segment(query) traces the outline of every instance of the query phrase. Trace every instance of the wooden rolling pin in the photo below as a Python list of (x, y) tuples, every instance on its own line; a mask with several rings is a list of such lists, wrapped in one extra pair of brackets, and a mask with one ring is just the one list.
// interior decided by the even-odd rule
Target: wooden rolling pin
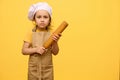
[[(64, 30), (68, 25), (68, 23), (64, 21), (60, 24), (60, 26), (53, 32), (56, 34), (62, 33)], [(49, 38), (43, 45), (44, 48), (48, 48), (52, 43), (53, 41), (52, 36), (52, 34)]]

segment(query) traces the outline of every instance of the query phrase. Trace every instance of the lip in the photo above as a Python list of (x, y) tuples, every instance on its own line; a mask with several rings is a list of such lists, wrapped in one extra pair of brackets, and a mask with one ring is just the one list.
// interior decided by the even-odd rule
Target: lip
[(46, 23), (41, 23), (39, 24), (44, 25)]
[(40, 25), (44, 26), (46, 24), (44, 23), (40, 23)]

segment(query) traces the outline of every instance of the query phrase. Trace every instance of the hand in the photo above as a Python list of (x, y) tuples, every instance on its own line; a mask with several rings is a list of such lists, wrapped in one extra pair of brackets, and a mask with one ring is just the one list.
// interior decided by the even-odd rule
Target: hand
[(46, 49), (43, 47), (36, 47), (36, 53), (41, 54), (41, 55), (46, 52)]
[(52, 38), (56, 43), (58, 41), (61, 36), (61, 33), (57, 34), (53, 34)]

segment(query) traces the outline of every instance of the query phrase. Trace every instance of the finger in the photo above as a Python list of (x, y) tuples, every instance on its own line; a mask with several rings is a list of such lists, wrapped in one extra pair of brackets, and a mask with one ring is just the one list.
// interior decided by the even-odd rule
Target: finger
[(40, 52), (38, 53), (42, 55), (42, 53)]
[(41, 51), (40, 54), (42, 55), (44, 52), (45, 51)]
[(58, 36), (60, 35), (56, 34), (53, 36), (60, 37)]
[(45, 48), (43, 47), (40, 48), (43, 50), (45, 50)]
[(52, 34), (54, 35), (52, 36), (59, 37), (59, 35), (57, 34)]
[(57, 34), (59, 35), (60, 38), (62, 35), (62, 33)]
[(58, 38), (54, 35), (52, 38), (55, 40)]
[(48, 49), (45, 49), (45, 51), (46, 53)]

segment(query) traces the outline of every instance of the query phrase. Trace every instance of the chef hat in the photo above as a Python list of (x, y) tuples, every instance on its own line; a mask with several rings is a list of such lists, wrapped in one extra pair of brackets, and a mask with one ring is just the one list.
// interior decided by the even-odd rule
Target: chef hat
[(28, 19), (32, 21), (36, 12), (39, 10), (45, 10), (50, 14), (48, 15), (52, 16), (52, 8), (45, 2), (41, 2), (34, 4), (30, 6), (28, 13)]

